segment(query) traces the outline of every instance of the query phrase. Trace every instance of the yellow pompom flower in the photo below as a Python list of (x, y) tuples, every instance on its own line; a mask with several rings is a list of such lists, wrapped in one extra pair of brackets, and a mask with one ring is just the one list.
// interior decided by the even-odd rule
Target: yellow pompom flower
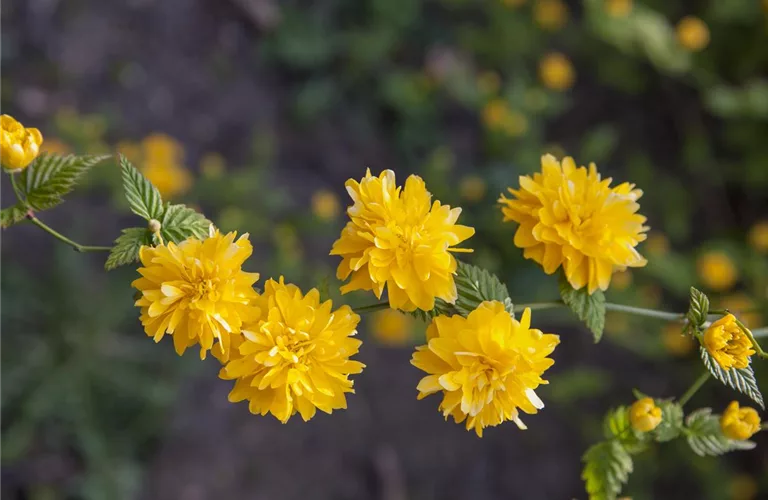
[(750, 229), (749, 236), (749, 242), (751, 247), (761, 253), (768, 253), (768, 221), (762, 221), (757, 223)]
[(519, 410), (532, 415), (544, 406), (534, 390), (541, 384), (547, 384), (541, 375), (555, 363), (549, 357), (559, 342), (559, 336), (531, 329), (531, 311), (526, 307), (519, 322), (511, 317), (499, 301), (487, 301), (482, 303), (465, 318), (459, 315), (435, 317), (426, 331), (427, 345), (417, 347), (410, 363), (429, 374), (418, 383), (419, 400), (439, 391), (444, 395), (439, 407), (446, 419), (452, 415), (457, 424), (466, 421), (466, 430), (473, 430), (481, 437), (484, 428), (497, 425), (509, 420), (513, 421), (522, 429), (526, 428), (519, 416)]
[(392, 309), (387, 309), (374, 313), (371, 317), (371, 331), (376, 339), (383, 344), (393, 346), (398, 346), (406, 344), (410, 338), (413, 319), (409, 316), (399, 311)]
[(25, 168), (38, 156), (43, 140), (42, 133), (36, 128), (26, 128), (14, 118), (9, 115), (4, 114), (0, 116), (1, 133), (0, 144), (0, 158), (3, 167), (12, 172), (21, 170)]
[(743, 369), (749, 365), (750, 357), (756, 353), (749, 338), (736, 322), (736, 318), (731, 314), (727, 314), (710, 325), (703, 337), (704, 346), (710, 354), (723, 369), (728, 370), (732, 368)]
[(593, 163), (588, 170), (584, 167), (578, 167), (570, 156), (563, 159), (562, 164), (553, 156), (545, 154), (542, 158), (542, 172), (520, 177), (520, 190), (508, 189), (514, 198), (508, 199), (503, 194), (499, 200), (505, 220), (519, 223), (514, 239), (515, 245), (524, 250), (524, 256), (541, 264), (546, 274), (552, 274), (562, 266), (566, 277), (573, 288), (578, 289), (587, 286), (590, 294), (598, 289), (607, 290), (614, 271), (622, 271), (629, 267), (643, 267), (647, 261), (634, 249), (645, 237), (645, 217), (636, 213), (639, 208), (637, 201), (643, 193), (632, 184), (624, 183), (611, 188), (612, 179), (602, 179)]
[(685, 49), (696, 52), (704, 49), (709, 44), (710, 36), (708, 26), (700, 19), (694, 16), (686, 16), (677, 24), (677, 37), (679, 42)]
[(296, 285), (284, 283), (282, 276), (278, 282), (270, 279), (266, 282), (264, 290), (254, 302), (260, 312), (259, 318), (244, 325), (242, 341), (220, 373), (221, 378), (236, 381), (229, 395), (230, 402), (248, 401), (251, 413), (263, 415), (270, 413), (283, 423), (298, 412), (305, 421), (313, 417), (318, 409), (326, 413), (346, 408), (346, 393), (353, 393), (353, 382), (348, 375), (361, 373), (364, 364), (348, 359), (358, 351), (362, 341), (352, 338), (360, 319), (346, 304), (333, 311), (331, 299), (321, 303), (318, 289), (311, 289), (305, 296)]
[(655, 403), (653, 399), (649, 397), (645, 397), (634, 402), (629, 409), (629, 417), (631, 426), (636, 430), (642, 432), (649, 432), (655, 429), (662, 421), (662, 410)]
[(342, 256), (342, 261), (337, 268), (337, 277), (341, 280), (352, 279), (340, 289), (342, 293), (358, 290), (371, 290), (380, 298), (386, 285), (390, 307), (406, 311), (434, 309), (435, 297), (454, 304), (457, 294), (454, 278), (457, 263), (451, 252), (471, 251), (454, 247), (474, 234), (474, 228), (455, 224), (462, 210), (443, 205), (438, 201), (431, 202), (431, 195), (420, 177), (411, 174), (403, 188), (396, 185), (394, 171), (386, 170), (376, 177), (368, 171), (360, 182), (351, 179), (345, 184), (354, 204), (347, 209), (350, 219), (329, 254)]
[(142, 293), (135, 305), (141, 308), (141, 321), (148, 336), (159, 342), (166, 333), (172, 335), (176, 352), (180, 355), (189, 347), (199, 343), (201, 360), (212, 349), (214, 340), (218, 340), (217, 346), (221, 359), (225, 360), (229, 358), (231, 336), (240, 334), (242, 323), (256, 318), (258, 311), (250, 303), (257, 295), (252, 287), (260, 275), (242, 271), (241, 266), (252, 253), (252, 247), (246, 233), (235, 241), (236, 233), (223, 234), (213, 230), (211, 236), (203, 240), (190, 238), (177, 245), (172, 242), (155, 247), (143, 246), (139, 255), (142, 265), (137, 271), (143, 276), (131, 284)]
[(340, 202), (336, 194), (328, 190), (322, 189), (315, 192), (312, 196), (311, 201), (312, 211), (315, 216), (324, 221), (331, 221), (337, 217), (341, 210)]
[(575, 79), (575, 71), (569, 59), (562, 53), (555, 52), (545, 55), (539, 64), (539, 76), (541, 81), (547, 88), (558, 91), (565, 91), (573, 86)]
[(567, 22), (569, 15), (567, 6), (560, 0), (536, 0), (533, 10), (533, 16), (536, 23), (543, 29), (549, 31), (556, 31), (562, 28)]
[(761, 420), (758, 413), (754, 408), (748, 407), (740, 408), (738, 401), (732, 401), (728, 406), (721, 417), (720, 422), (721, 428), (723, 433), (727, 438), (740, 441), (748, 439), (760, 430), (761, 426)]
[(193, 180), (190, 172), (183, 164), (183, 149), (180, 143), (166, 134), (156, 133), (145, 138), (142, 142), (142, 150), (143, 156), (140, 170), (145, 176), (158, 190), (163, 198), (173, 198), (186, 192), (190, 189)]
[(701, 255), (697, 261), (697, 268), (698, 274), (703, 284), (708, 288), (715, 291), (724, 291), (733, 287), (736, 283), (738, 279), (738, 271), (735, 265), (731, 259), (726, 253), (719, 251), (710, 251)]

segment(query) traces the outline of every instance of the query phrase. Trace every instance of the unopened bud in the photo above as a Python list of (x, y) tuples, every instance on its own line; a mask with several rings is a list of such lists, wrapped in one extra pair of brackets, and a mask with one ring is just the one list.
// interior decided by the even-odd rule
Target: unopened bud
[(161, 229), (161, 224), (158, 220), (154, 219), (151, 219), (148, 223), (148, 229), (153, 233), (158, 233)]

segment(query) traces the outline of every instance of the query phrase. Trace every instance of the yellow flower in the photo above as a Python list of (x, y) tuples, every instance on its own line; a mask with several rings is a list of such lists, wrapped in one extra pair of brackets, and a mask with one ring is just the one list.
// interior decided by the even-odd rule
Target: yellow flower
[(633, 5), (633, 0), (605, 0), (605, 7), (606, 11), (610, 16), (615, 17), (625, 17), (631, 12)]
[(335, 193), (324, 189), (320, 189), (314, 193), (311, 199), (312, 210), (315, 216), (324, 221), (330, 221), (336, 218), (339, 214), (341, 210), (341, 206), (338, 198)]
[(682, 357), (688, 355), (693, 350), (696, 345), (696, 343), (690, 335), (684, 334), (682, 333), (680, 325), (675, 323), (669, 323), (662, 331), (662, 342), (667, 351), (674, 356)]
[(730, 289), (735, 285), (738, 278), (738, 271), (732, 260), (726, 253), (719, 251), (710, 251), (700, 256), (697, 261), (697, 268), (698, 274), (702, 282), (707, 288), (717, 291), (724, 291)]
[(565, 55), (557, 52), (546, 54), (539, 64), (539, 76), (541, 81), (547, 88), (558, 91), (565, 91), (573, 86), (575, 79), (575, 72), (571, 63)]
[(758, 485), (754, 477), (747, 474), (737, 474), (732, 479), (729, 486), (730, 500), (752, 500), (757, 497), (758, 489)]
[(214, 152), (215, 153), (207, 153), (200, 159), (200, 170), (205, 177), (211, 179), (217, 179), (221, 177), (225, 170), (226, 162), (222, 155)]
[(644, 246), (646, 253), (653, 256), (662, 256), (668, 254), (670, 249), (670, 243), (668, 239), (664, 234), (657, 232), (650, 232)]
[(749, 233), (749, 242), (752, 248), (761, 253), (768, 253), (768, 220), (756, 223), (751, 229)]
[(727, 438), (740, 441), (747, 440), (760, 430), (761, 424), (761, 420), (758, 413), (754, 408), (748, 407), (740, 408), (738, 401), (732, 401), (728, 406), (721, 417), (720, 422), (721, 428), (723, 433)]
[(457, 424), (466, 421), (466, 430), (474, 429), (481, 438), (484, 427), (495, 426), (510, 419), (522, 429), (526, 428), (519, 416), (519, 410), (532, 415), (545, 406), (534, 391), (539, 385), (548, 383), (540, 377), (555, 362), (548, 357), (559, 343), (559, 337), (530, 328), (531, 312), (526, 307), (519, 322), (511, 317), (500, 301), (482, 302), (466, 319), (460, 315), (435, 317), (426, 332), (427, 345), (417, 347), (410, 363), (429, 374), (418, 383), (419, 400), (437, 391), (444, 394), (439, 407), (446, 419), (452, 415)]
[(313, 417), (318, 409), (326, 413), (346, 408), (346, 393), (353, 393), (353, 383), (348, 375), (361, 373), (364, 364), (348, 359), (358, 352), (361, 342), (353, 337), (360, 319), (346, 304), (332, 312), (332, 300), (321, 303), (317, 289), (311, 289), (305, 296), (296, 285), (285, 284), (282, 276), (279, 282), (270, 279), (266, 282), (264, 292), (254, 301), (260, 313), (258, 319), (244, 325), (242, 344), (219, 374), (222, 379), (236, 380), (229, 397), (230, 402), (249, 401), (249, 410), (255, 414), (265, 415), (270, 413), (283, 423), (298, 412), (305, 422)]
[(655, 403), (653, 399), (649, 397), (645, 397), (634, 402), (629, 409), (629, 417), (631, 426), (636, 430), (642, 432), (649, 432), (655, 429), (662, 421), (662, 410)]
[(161, 163), (177, 163), (181, 161), (183, 156), (183, 148), (175, 139), (164, 133), (155, 133), (146, 137), (142, 142), (143, 151), (146, 159)]
[(242, 323), (254, 318), (259, 313), (249, 302), (257, 296), (252, 286), (260, 278), (258, 274), (241, 271), (242, 264), (253, 252), (246, 233), (235, 241), (236, 233), (232, 232), (224, 236), (213, 230), (211, 236), (203, 241), (191, 237), (178, 245), (171, 242), (157, 247), (142, 246), (139, 254), (142, 265), (137, 271), (143, 276), (133, 282), (132, 286), (142, 293), (135, 305), (141, 308), (141, 321), (148, 336), (159, 342), (166, 333), (172, 335), (176, 352), (180, 355), (189, 347), (200, 343), (202, 360), (213, 346), (213, 341), (217, 338), (221, 358), (225, 360), (229, 357), (231, 335), (239, 335)]
[(502, 127), (504, 122), (508, 115), (509, 111), (508, 105), (504, 99), (497, 98), (490, 101), (484, 106), (482, 114), (483, 122), (488, 129), (497, 129)]
[(505, 133), (511, 137), (517, 137), (526, 133), (528, 129), (528, 121), (525, 115), (515, 110), (510, 110), (502, 123), (502, 128)]
[(708, 26), (699, 18), (692, 16), (686, 16), (677, 24), (677, 37), (680, 44), (686, 49), (690, 51), (699, 51), (704, 49), (709, 43), (710, 37)]
[(2, 166), (11, 171), (19, 171), (25, 168), (38, 156), (43, 140), (42, 133), (36, 128), (26, 128), (19, 122), (9, 115), (3, 114), (0, 118), (1, 131), (0, 150), (0, 156), (2, 160)]
[(556, 31), (562, 28), (566, 23), (569, 15), (567, 6), (561, 0), (537, 0), (534, 5), (534, 10), (533, 14), (535, 22), (543, 29), (549, 31)]
[(371, 290), (380, 298), (386, 285), (390, 307), (407, 311), (433, 309), (436, 296), (452, 304), (457, 296), (454, 279), (457, 263), (451, 252), (469, 251), (454, 247), (474, 234), (474, 228), (455, 224), (462, 210), (443, 205), (437, 199), (430, 204), (431, 196), (421, 178), (413, 175), (408, 178), (404, 188), (397, 186), (394, 171), (386, 170), (376, 177), (368, 171), (360, 182), (351, 179), (345, 184), (354, 204), (346, 210), (350, 218), (330, 253), (343, 258), (337, 269), (337, 277), (341, 280), (351, 279), (349, 283), (341, 287), (342, 294), (357, 290)]
[(736, 318), (732, 314), (728, 314), (711, 324), (704, 334), (704, 345), (708, 352), (723, 369), (728, 370), (732, 368), (743, 369), (749, 365), (750, 358), (755, 352), (752, 347), (752, 343), (736, 322)]
[(176, 140), (165, 134), (153, 134), (142, 140), (143, 162), (140, 170), (158, 190), (163, 198), (173, 198), (188, 191), (192, 184), (192, 174), (182, 165), (183, 155), (183, 148)]
[(372, 315), (371, 322), (371, 327), (374, 337), (380, 342), (387, 345), (398, 346), (407, 343), (410, 338), (411, 329), (413, 321), (411, 317), (394, 309), (386, 309), (388, 310), (379, 311)]
[(587, 285), (590, 294), (598, 289), (607, 290), (614, 271), (643, 266), (647, 263), (634, 247), (645, 238), (645, 217), (636, 213), (639, 208), (638, 200), (643, 193), (627, 182), (611, 188), (611, 179), (602, 179), (594, 164), (590, 164), (589, 170), (583, 167), (577, 167), (573, 159), (567, 156), (561, 163), (549, 154), (542, 158), (542, 172), (529, 176), (520, 176), (520, 190), (508, 189), (514, 198), (509, 199), (502, 195), (500, 200), (505, 221), (514, 221), (520, 224), (514, 238), (515, 245), (524, 250), (524, 256), (539, 263), (547, 274), (552, 274), (562, 266), (569, 283), (577, 290)]
[(477, 202), (483, 199), (485, 195), (487, 186), (485, 181), (481, 176), (475, 175), (469, 175), (463, 178), (462, 178), (459, 184), (459, 192), (461, 197), (466, 200), (472, 202)]

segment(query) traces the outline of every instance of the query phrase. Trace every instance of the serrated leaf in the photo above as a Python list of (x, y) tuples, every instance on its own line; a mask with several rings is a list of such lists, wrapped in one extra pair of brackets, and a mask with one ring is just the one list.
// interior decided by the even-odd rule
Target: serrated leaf
[(683, 425), (683, 410), (680, 405), (671, 401), (656, 401), (656, 405), (662, 409), (662, 421), (651, 433), (654, 439), (658, 442), (664, 442), (672, 440), (679, 436), (682, 431)]
[(0, 227), (5, 228), (25, 220), (27, 212), (21, 204), (17, 203), (16, 205), (0, 210)]
[(724, 384), (746, 395), (759, 404), (761, 408), (765, 409), (764, 399), (760, 391), (751, 364), (746, 368), (740, 369), (732, 368), (728, 370), (724, 370), (720, 366), (704, 347), (700, 347), (700, 353), (704, 365), (713, 376)]
[(624, 446), (628, 453), (637, 453), (646, 449), (645, 438), (644, 434), (637, 431), (631, 427), (629, 416), (629, 411), (627, 407), (621, 406), (608, 412), (605, 417), (603, 424), (603, 431), (606, 439), (616, 439)]
[(595, 343), (599, 342), (603, 333), (605, 322), (605, 297), (601, 290), (596, 290), (593, 294), (589, 294), (586, 287), (576, 290), (571, 286), (564, 274), (561, 273), (559, 284), (560, 294), (563, 301), (587, 327), (593, 334)]
[(707, 320), (709, 309), (709, 300), (706, 295), (694, 287), (690, 287), (690, 292), (689, 309), (686, 315), (689, 326), (694, 328), (697, 330), (701, 328)]
[(78, 179), (92, 167), (108, 158), (108, 155), (98, 156), (88, 155), (80, 156), (70, 155), (64, 156), (53, 154), (40, 154), (30, 166), (23, 170), (19, 178), (19, 186), (22, 194), (28, 206), (37, 212), (54, 207), (63, 201), (62, 197), (72, 191)]
[(132, 212), (148, 221), (152, 219), (160, 221), (163, 217), (163, 206), (162, 199), (156, 187), (137, 170), (125, 156), (120, 155), (120, 162), (122, 173), (124, 192), (131, 208)]
[(441, 315), (452, 316), (460, 313), (458, 311), (452, 304), (447, 303), (441, 299), (437, 298), (435, 300), (435, 306), (432, 310), (426, 311), (418, 309), (410, 312), (411, 315), (417, 319), (429, 323), (436, 317)]
[(122, 230), (122, 234), (116, 239), (105, 264), (105, 269), (109, 271), (114, 269), (120, 266), (130, 264), (138, 261), (139, 251), (142, 245), (151, 245), (150, 232), (145, 228), (128, 228)]
[(166, 205), (161, 223), (161, 234), (166, 242), (171, 241), (175, 243), (179, 243), (190, 237), (203, 238), (207, 237), (211, 223), (205, 216), (182, 204)]
[(484, 301), (498, 301), (504, 304), (505, 309), (514, 317), (514, 308), (506, 286), (497, 277), (486, 270), (477, 266), (458, 261), (455, 282), (457, 290), (457, 299), (454, 306), (459, 313), (465, 316), (472, 312)]
[(687, 441), (692, 450), (699, 456), (717, 456), (731, 451), (751, 449), (755, 447), (755, 443), (750, 441), (739, 441), (730, 439), (723, 435), (719, 420), (719, 416), (711, 414), (711, 408), (701, 408), (690, 413), (686, 420), (686, 425), (685, 432)]
[(585, 465), (581, 476), (586, 484), (586, 489), (590, 500), (615, 500), (621, 491), (623, 485), (628, 479), (633, 469), (632, 458), (622, 445), (617, 440), (608, 440), (596, 444), (589, 448), (582, 458)]

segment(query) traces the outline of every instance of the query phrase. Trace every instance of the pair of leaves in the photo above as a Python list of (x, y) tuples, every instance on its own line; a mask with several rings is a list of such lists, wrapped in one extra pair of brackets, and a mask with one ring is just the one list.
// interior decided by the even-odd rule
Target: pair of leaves
[(592, 294), (588, 293), (587, 286), (577, 290), (573, 288), (563, 273), (561, 273), (559, 283), (560, 294), (563, 301), (586, 326), (593, 334), (595, 343), (600, 341), (604, 331), (606, 310), (605, 303), (605, 297), (602, 291), (598, 289)]
[(596, 444), (588, 449), (581, 459), (585, 465), (581, 476), (586, 485), (586, 490), (589, 495), (590, 500), (613, 500), (617, 498), (633, 469), (633, 462), (629, 453), (617, 439), (611, 439)]
[(153, 234), (147, 227), (125, 228), (117, 239), (105, 264), (107, 270), (135, 262), (143, 245), (158, 244), (161, 237), (163, 242), (179, 243), (190, 237), (203, 238), (208, 234), (211, 223), (201, 214), (181, 204), (164, 204), (158, 190), (121, 154), (120, 159), (124, 190), (132, 212), (149, 222), (153, 220), (160, 223), (160, 234)]
[(689, 309), (686, 315), (686, 321), (685, 333), (695, 336), (707, 321), (710, 303), (708, 297), (703, 293), (694, 287), (690, 287), (690, 294)]
[(728, 370), (723, 369), (704, 347), (700, 347), (700, 352), (703, 364), (708, 371), (718, 380), (724, 384), (746, 395), (759, 404), (761, 408), (765, 409), (764, 399), (760, 391), (751, 364), (746, 368), (740, 369), (732, 368)]
[(22, 171), (19, 177), (18, 187), (22, 198), (17, 204), (2, 210), (0, 214), (0, 222), (4, 228), (19, 222), (25, 218), (28, 210), (41, 211), (52, 208), (63, 202), (63, 196), (72, 191), (79, 178), (91, 168), (109, 157), (108, 155), (101, 156), (85, 155), (81, 156), (69, 155), (65, 156), (45, 153), (37, 157), (32, 164)]
[(684, 430), (690, 448), (699, 456), (717, 456), (731, 451), (752, 449), (756, 446), (754, 442), (748, 441), (739, 441), (730, 439), (723, 435), (719, 420), (719, 416), (712, 414), (711, 409), (707, 408), (701, 408), (689, 414), (686, 420), (686, 427)]

